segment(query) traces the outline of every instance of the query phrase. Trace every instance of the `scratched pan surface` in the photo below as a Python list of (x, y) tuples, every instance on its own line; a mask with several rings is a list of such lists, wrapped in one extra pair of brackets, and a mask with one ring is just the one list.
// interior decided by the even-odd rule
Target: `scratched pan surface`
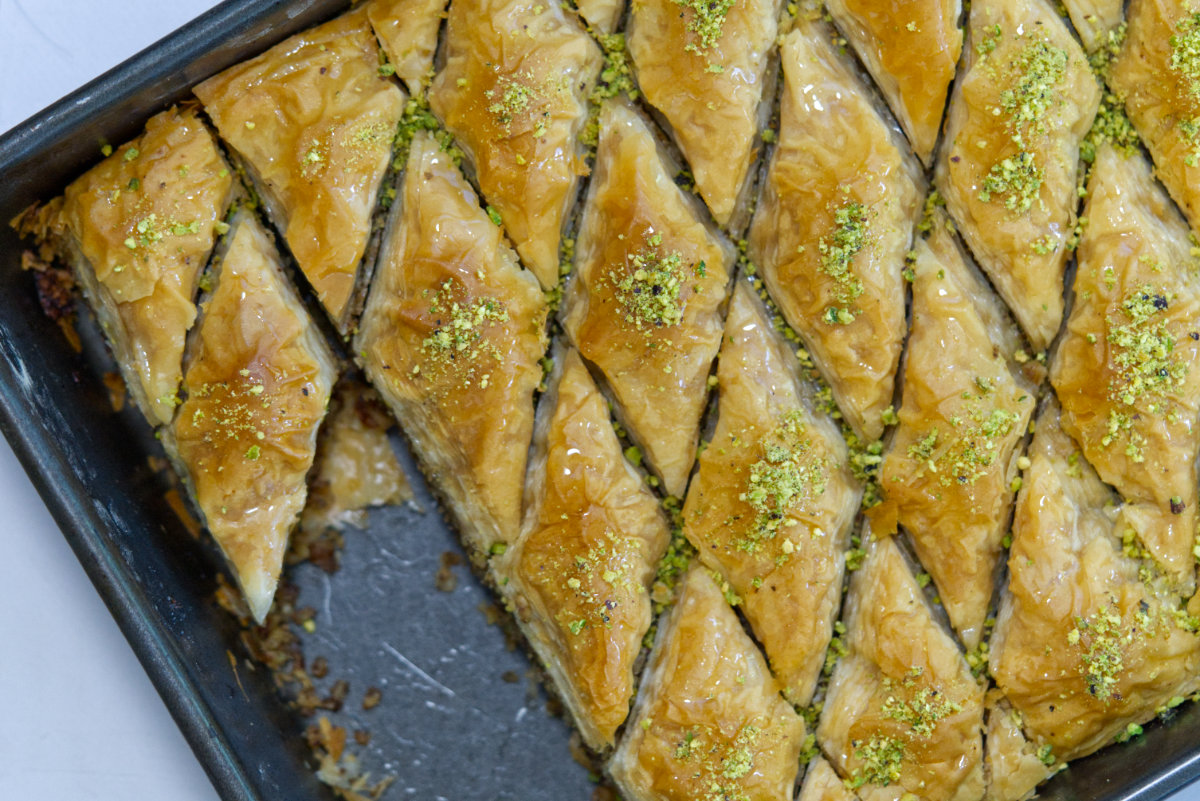
[[(305, 722), (280, 700), (266, 671), (246, 668), (235, 622), (211, 601), (221, 563), (212, 546), (187, 534), (163, 499), (163, 480), (150, 469), (145, 456), (161, 452), (146, 426), (130, 409), (114, 414), (99, 375), (112, 367), (104, 350), (84, 323), (85, 352), (76, 354), (38, 307), (31, 276), (19, 270), (22, 245), (6, 225), (0, 227), (0, 426), (222, 796), (228, 801), (327, 800), (331, 793), (317, 782), (301, 735)], [(308, 565), (290, 571), (302, 604), (317, 609), (317, 629), (304, 643), (306, 657), (325, 656), (330, 666), (325, 684), (345, 678), (351, 687), (344, 712), (331, 717), (349, 729), (369, 728), (373, 739), (359, 754), (373, 776), (396, 775), (386, 798), (587, 801), (592, 789), (586, 770), (569, 757), (567, 725), (547, 713), (545, 696), (526, 679), (529, 662), (479, 610), (493, 599), (462, 566), (453, 592), (436, 592), (433, 581), (443, 553), (459, 548), (408, 458), (405, 463), (423, 511), (409, 506), (374, 512), (366, 532), (348, 532), (340, 571), (330, 576)], [(344, 8), (344, 0), (231, 0), (0, 138), (0, 221), (6, 221), (34, 200), (47, 198), (96, 160), (99, 139), (118, 143), (135, 134), (150, 115), (187, 96), (190, 85)], [(1200, 775), (1200, 710), (1188, 704), (1171, 723), (1148, 726), (1144, 738), (1077, 763), (1043, 790), (1042, 797), (1072, 801), (1147, 801), (1162, 798)], [(361, 712), (361, 695), (371, 684), (383, 690), (383, 702), (371, 712)]]

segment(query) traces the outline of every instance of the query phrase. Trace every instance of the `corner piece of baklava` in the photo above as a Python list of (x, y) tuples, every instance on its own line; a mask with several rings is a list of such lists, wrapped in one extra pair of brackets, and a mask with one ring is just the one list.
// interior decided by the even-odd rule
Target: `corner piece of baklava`
[(361, 265), (372, 260), (368, 253), (380, 184), (390, 164), (393, 138), (405, 105), (405, 95), (391, 79), (380, 74), (378, 45), (364, 7), (287, 39), (259, 56), (232, 67), (193, 88), (224, 139), (239, 158), (306, 279), (341, 332), (347, 333), (361, 305), (369, 270)]
[(813, 409), (808, 390), (801, 383), (797, 359), (772, 324), (763, 305), (746, 280), (739, 280), (732, 295), (718, 367), (719, 393), (717, 426), (702, 454), (683, 509), (683, 531), (707, 565), (717, 570), (732, 588), (789, 701), (800, 706), (809, 704), (819, 676), (840, 604), (845, 553), (862, 491), (850, 472), (846, 446), (831, 418)]
[(682, 497), (695, 458), (711, 363), (720, 345), (729, 280), (735, 256), (733, 247), (704, 221), (701, 209), (676, 186), (647, 123), (627, 102), (608, 100), (601, 110), (598, 155), (576, 247), (576, 267), (567, 290), (563, 314), (564, 329), (583, 357), (598, 368), (613, 395), (618, 416), (671, 496)]
[(846, 652), (834, 669), (816, 735), (825, 755), (863, 801), (895, 801), (911, 794), (929, 801), (976, 801), (984, 795), (982, 727), (984, 696), (956, 642), (937, 619), (893, 537), (871, 539), (869, 527), (863, 530), (867, 553), (863, 566), (853, 575), (846, 604)]
[(819, 23), (802, 22), (783, 40), (782, 53), (784, 84), (777, 145), (772, 156), (749, 237), (749, 252), (786, 321), (801, 336), (851, 428), (871, 442), (883, 429), (881, 415), (891, 402), (905, 331), (905, 288), (902, 273), (924, 194), (923, 179), (902, 134), (881, 115), (867, 88), (829, 41), (831, 29)]
[(283, 272), (274, 242), (251, 212), (239, 211), (232, 220), (228, 243), (215, 271), (215, 288), (202, 306), (201, 320), (189, 351), (183, 386), (186, 398), (162, 437), (207, 526), (228, 559), (255, 620), (262, 622), (270, 608), (291, 530), (303, 508), (307, 493), (306, 479), (314, 460), (318, 433), (336, 377), (334, 357)]
[(541, 0), (456, 0), (450, 7), (445, 38), (445, 64), (435, 79), (430, 92), (431, 107), (456, 139), (474, 170), (484, 199), (492, 206), (524, 262), (546, 289), (558, 285), (560, 268), (560, 239), (577, 196), (580, 177), (588, 173), (580, 137), (587, 119), (587, 98), (604, 62), (600, 48), (558, 4)]
[(369, 378), (396, 417), (436, 488), (446, 497), (464, 540), (477, 554), (487, 552), (494, 543), (514, 543), (520, 528), (523, 484), (534, 421), (533, 393), (544, 375), (539, 361), (545, 356), (547, 305), (535, 278), (518, 264), (517, 257), (451, 158), (427, 132), (414, 136), (404, 178), (385, 231), (378, 268), (354, 346)]
[(692, 801), (703, 798), (725, 798), (752, 801), (791, 801), (805, 734), (804, 722), (784, 699), (759, 650), (724, 599), (721, 590), (704, 569), (694, 566), (684, 577), (680, 594), (672, 610), (662, 619), (630, 723), (608, 767), (624, 798), (634, 801)]
[(1047, 0), (978, 0), (971, 4), (968, 41), (963, 66), (951, 99), (935, 179), (948, 209), (976, 258), (1038, 351), (1045, 349), (1060, 328), (1063, 312), (1063, 280), (1078, 203), (1076, 183), (1080, 144), (1097, 113), (1101, 92), (1083, 50)]
[(125, 144), (66, 188), (55, 226), (63, 229), (57, 245), (64, 259), (69, 262), (107, 338), (132, 399), (152, 425), (169, 424), (177, 405), (187, 333), (196, 319), (195, 299), (200, 275), (208, 261), (233, 195), (234, 179), (210, 132), (191, 107), (175, 108), (152, 117), (139, 137)]
[(369, 20), (394, 72), (404, 83), (412, 96), (420, 95), (433, 76), (433, 64), (440, 26), (445, 15), (447, 0), (369, 0), (366, 7)]
[(572, 349), (555, 353), (555, 368), (539, 406), (533, 452), (526, 488), (527, 509), (520, 540), (492, 563), (503, 595), (513, 604), (515, 618), (550, 673), (588, 746), (600, 752), (612, 746), (617, 729), (626, 719), (635, 688), (633, 667), (651, 622), (650, 584), (671, 537), (666, 517), (640, 475), (623, 455), (606, 403), (577, 353)]

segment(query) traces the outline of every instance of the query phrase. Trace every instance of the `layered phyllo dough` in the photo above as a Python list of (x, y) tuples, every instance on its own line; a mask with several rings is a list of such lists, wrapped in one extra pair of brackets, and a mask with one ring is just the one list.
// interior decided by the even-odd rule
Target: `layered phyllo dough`
[(828, 28), (804, 21), (783, 40), (782, 53), (784, 83), (778, 137), (750, 233), (750, 253), (788, 324), (800, 335), (830, 387), (844, 417), (857, 433), (873, 441), (883, 430), (882, 413), (890, 405), (905, 331), (904, 257), (911, 246), (914, 225), (920, 215), (923, 183), (903, 135), (884, 119), (866, 89), (828, 39)]
[(1193, 585), (1198, 493), (1196, 463), (1200, 448), (1200, 281), (1188, 228), (1161, 188), (1153, 181), (1148, 163), (1139, 155), (1124, 156), (1107, 144), (1098, 150), (1088, 187), (1087, 224), (1079, 249), (1074, 306), (1051, 367), (1051, 379), (1063, 406), (1062, 424), (1104, 481), (1116, 488), (1128, 503), (1127, 522), (1181, 591), (1189, 593)]
[(596, 366), (611, 391), (618, 416), (669, 494), (682, 497), (695, 458), (711, 363), (721, 343), (724, 309), (734, 254), (732, 246), (701, 217), (702, 210), (676, 186), (647, 122), (622, 99), (607, 101), (601, 111), (598, 153), (576, 250), (576, 273), (568, 289), (562, 321), (567, 334), (585, 359)]
[(918, 558), (931, 575), (952, 624), (968, 647), (978, 645), (994, 588), (994, 580), (1014, 496), (1012, 485), (1021, 443), (1034, 410), (1040, 370), (1014, 361), (1022, 339), (1004, 308), (964, 254), (939, 213), (928, 240), (917, 240), (912, 269), (911, 329), (905, 358), (898, 426), (891, 439), (881, 471), (880, 485), (887, 504), (874, 514), (898, 523), (912, 538)]
[(647, 102), (662, 114), (694, 177), (696, 188), (718, 223), (740, 229), (744, 223), (744, 197), (764, 115), (759, 111), (767, 89), (773, 84), (772, 64), (781, 3), (777, 0), (752, 0), (705, 2), (698, 0), (632, 0), (628, 26), (628, 47), (639, 86)]
[(624, 798), (630, 801), (693, 801), (704, 798), (786, 801), (792, 799), (805, 732), (804, 722), (784, 699), (760, 652), (724, 599), (721, 590), (705, 570), (694, 566), (685, 576), (679, 598), (668, 614), (662, 619), (630, 723), (608, 767)]
[(498, 226), (492, 222), (450, 156), (425, 132), (414, 137), (403, 182), (389, 219), (376, 276), (354, 346), (368, 376), (392, 410), (437, 489), (445, 497), (467, 545), (478, 552), (486, 552), (494, 543), (514, 543), (520, 527), (524, 478), (534, 419), (533, 393), (544, 375), (540, 363), (546, 349), (546, 301), (532, 273), (522, 269)]
[(799, 376), (797, 359), (774, 328), (747, 281), (738, 281), (730, 304), (717, 374), (720, 387), (716, 428), (699, 459), (699, 471), (690, 486), (683, 512), (683, 532), (700, 553), (702, 562), (718, 572), (733, 590), (789, 701), (799, 705), (809, 704), (820, 673), (840, 603), (845, 553), (861, 492), (847, 465), (847, 448), (831, 418), (812, 409), (811, 399)]
[(826, 759), (818, 754), (807, 766), (802, 786), (796, 801), (858, 801), (858, 797), (855, 793), (830, 765)]
[(1038, 748), (1026, 738), (1022, 729), (1022, 715), (1007, 702), (1000, 690), (992, 689), (986, 695), (985, 770), (988, 777), (987, 800), (992, 801), (1025, 801), (1033, 796), (1038, 785), (1056, 772), (1057, 763), (1051, 750)]
[(404, 83), (412, 95), (420, 95), (433, 77), (433, 61), (447, 0), (369, 0), (366, 7), (369, 20), (387, 57), (392, 70)]
[[(959, 648), (937, 619), (894, 539), (884, 538), (868, 542), (864, 565), (853, 575), (847, 600), (846, 627), (846, 652), (834, 669), (816, 735), (826, 757), (863, 801), (903, 798), (911, 794), (930, 801), (973, 801), (984, 796), (982, 731), (984, 696)], [(870, 540), (870, 530), (866, 528), (863, 539)]]
[(1064, 0), (1063, 4), (1066, 8), (1072, 24), (1082, 41), (1085, 49), (1090, 53), (1095, 52), (1108, 44), (1110, 35), (1115, 33), (1123, 20), (1125, 0)]
[(532, 461), (526, 488), (528, 506), (520, 540), (493, 564), (503, 593), (513, 606), (517, 621), (554, 679), (586, 743), (598, 752), (612, 746), (617, 728), (625, 721), (635, 688), (633, 668), (651, 621), (650, 584), (670, 538), (666, 517), (640, 475), (623, 454), (604, 399), (575, 350), (555, 353), (555, 371), (539, 408)]
[(184, 479), (203, 521), (228, 559), (254, 619), (262, 623), (271, 605), (291, 530), (306, 503), (306, 478), (313, 464), (319, 428), (337, 375), (333, 355), (285, 276), (274, 241), (251, 212), (240, 211), (232, 218), (228, 243), (211, 276), (215, 286), (204, 301), (196, 335), (190, 345), (183, 385), (184, 398), (162, 440)]
[(580, 135), (587, 119), (586, 100), (604, 62), (599, 47), (559, 5), (538, 0), (459, 0), (450, 6), (445, 42), (446, 61), (430, 91), (431, 106), (462, 147), (475, 172), (483, 195), (505, 227), (524, 263), (548, 289), (559, 281), (561, 235), (576, 196), (580, 177), (587, 172)]
[(626, 6), (625, 0), (575, 0), (574, 7), (594, 34), (611, 35), (618, 27)]
[(962, 12), (961, 0), (900, 0), (896, 2), (879, 2), (875, 0), (831, 0), (827, 4), (828, 11), (873, 77), (908, 136), (914, 151), (924, 164), (930, 165), (949, 91), (963, 46), (963, 33), (958, 21)]
[(979, 263), (1015, 315), (1036, 350), (1045, 349), (1060, 327), (1063, 313), (1063, 278), (1078, 202), (1076, 182), (1080, 142), (1093, 123), (1101, 92), (1080, 46), (1047, 0), (980, 0), (971, 4), (968, 42), (961, 74), (951, 98), (937, 169), (937, 183), (947, 207)]
[(391, 160), (392, 141), (405, 104), (405, 95), (390, 78), (380, 74), (379, 49), (365, 9), (360, 9), (288, 39), (258, 57), (234, 66), (202, 83), (193, 89), (220, 133), (238, 157), (309, 284), (341, 332), (348, 331), (361, 305), (368, 270), (359, 266), (374, 259), (368, 252), (379, 186)]
[(1169, 590), (1135, 535), (1137, 509), (1120, 504), (1059, 424), (1059, 409), (1051, 397), (1039, 418), (1013, 526), (1009, 584), (1002, 600), (991, 648), (991, 671), (1030, 739), (1050, 762), (1086, 755), (1180, 701), (1197, 688), (1200, 648), (1195, 619), (1188, 616), (1180, 598)]
[(177, 406), (186, 336), (196, 318), (195, 298), (199, 279), (213, 249), (234, 192), (234, 179), (211, 134), (192, 108), (175, 108), (150, 118), (142, 135), (112, 152), (105, 160), (68, 186), (51, 222), (58, 248), (73, 270), (104, 331), (132, 399), (153, 426), (169, 423)]

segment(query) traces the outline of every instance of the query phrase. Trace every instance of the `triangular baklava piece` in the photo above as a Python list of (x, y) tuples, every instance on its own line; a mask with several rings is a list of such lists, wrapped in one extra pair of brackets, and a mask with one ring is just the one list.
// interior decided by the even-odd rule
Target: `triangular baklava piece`
[(587, 118), (587, 98), (604, 62), (600, 48), (558, 4), (539, 0), (457, 0), (450, 7), (445, 40), (446, 61), (430, 90), (431, 107), (460, 144), (477, 176), (481, 192), (507, 230), (521, 258), (547, 289), (559, 281), (561, 236), (568, 214), (575, 202), (580, 176), (587, 174), (583, 146), (579, 138)]
[(875, 0), (830, 0), (827, 4), (828, 11), (874, 78), (907, 134), (917, 156), (928, 166), (936, 143), (949, 89), (963, 47), (963, 33), (959, 24), (962, 8), (961, 0), (901, 0), (897, 2), (879, 2)]
[(1115, 32), (1122, 21), (1124, 8), (1124, 0), (1063, 0), (1073, 26), (1080, 36), (1085, 49), (1091, 53), (1106, 45), (1110, 33)]
[(366, 11), (362, 8), (288, 39), (259, 56), (228, 69), (196, 86), (194, 90), (224, 139), (238, 155), (305, 277), (342, 334), (349, 329), (365, 294), (367, 271), (359, 265), (373, 260), (368, 252), (380, 183), (390, 163), (392, 141), (405, 104), (405, 95), (391, 80), (379, 73), (379, 50)]
[(978, 0), (971, 5), (968, 43), (963, 70), (952, 95), (937, 167), (937, 184), (950, 212), (979, 263), (1010, 307), (1035, 348), (1042, 351), (1058, 331), (1063, 313), (1063, 278), (1078, 199), (1076, 181), (1080, 142), (1091, 126), (1100, 101), (1100, 90), (1082, 49), (1047, 0)]
[(515, 542), (520, 526), (524, 477), (534, 418), (533, 394), (543, 375), (539, 362), (545, 354), (547, 306), (534, 275), (522, 269), (498, 226), (491, 221), (453, 161), (429, 134), (419, 133), (413, 140), (404, 181), (389, 218), (377, 272), (354, 346), (368, 377), (392, 410), (435, 485), (445, 495), (464, 541), (477, 552), (485, 552), (494, 544)]
[(202, 307), (200, 323), (190, 349), (183, 387), (186, 397), (163, 439), (207, 526), (231, 564), (255, 620), (262, 622), (270, 609), (290, 532), (304, 505), (307, 493), (306, 477), (313, 464), (318, 433), (336, 377), (335, 359), (283, 272), (274, 242), (251, 212), (239, 211), (232, 220), (228, 243), (214, 273), (215, 286)]
[(515, 618), (551, 675), (587, 744), (598, 752), (612, 746), (617, 728), (624, 722), (635, 690), (633, 668), (651, 621), (650, 584), (671, 536), (666, 518), (641, 476), (624, 457), (605, 402), (576, 351), (556, 352), (555, 371), (539, 408), (533, 455), (526, 487), (527, 510), (520, 540), (493, 564), (503, 594), (513, 604)]
[(829, 41), (830, 29), (817, 23), (800, 23), (782, 45), (784, 83), (779, 136), (750, 233), (750, 253), (788, 324), (801, 336), (831, 388), (843, 414), (855, 431), (872, 441), (882, 432), (881, 414), (890, 404), (905, 331), (904, 257), (911, 245), (913, 228), (921, 212), (922, 178), (902, 134), (883, 119), (867, 90)]
[(412, 95), (419, 95), (432, 77), (434, 56), (437, 45), (438, 34), (448, 0), (370, 0), (366, 7), (370, 23), (396, 75), (401, 78)]
[(636, 0), (632, 3), (627, 35), (628, 47), (640, 90), (649, 104), (662, 113), (695, 179), (696, 188), (719, 224), (740, 228), (744, 222), (735, 219), (743, 200), (762, 122), (760, 108), (766, 87), (772, 83), (768, 70), (777, 34), (781, 0), (714, 0)]
[(754, 801), (788, 801), (792, 798), (805, 731), (804, 722), (783, 699), (762, 655), (724, 599), (720, 589), (704, 569), (695, 566), (684, 576), (681, 592), (669, 614), (662, 619), (630, 723), (608, 767), (624, 798), (634, 801), (692, 801), (709, 798)]
[[(835, 666), (816, 734), (823, 752), (863, 801), (898, 800), (910, 793), (931, 801), (975, 801), (983, 796), (984, 784), (982, 752), (983, 691), (973, 676), (957, 644), (937, 620), (894, 540), (888, 537), (867, 543), (867, 557), (852, 579), (847, 600), (847, 652)], [(864, 530), (864, 540), (870, 539), (869, 530)]]
[(104, 331), (133, 400), (152, 425), (169, 423), (177, 406), (186, 336), (196, 317), (195, 298), (199, 276), (207, 262), (232, 197), (234, 181), (212, 135), (192, 108), (175, 108), (149, 119), (143, 135), (123, 146), (66, 188), (55, 227), (62, 229), (56, 245), (73, 269)]
[(1122, 507), (1059, 425), (1059, 408), (1051, 398), (1039, 418), (1015, 518), (1007, 589), (1003, 596), (990, 650), (990, 670), (1012, 707), (1020, 714), (1026, 736), (1051, 759), (1065, 761), (1091, 753), (1134, 726), (1148, 721), (1175, 696), (1184, 696), (1197, 689), (1200, 664), (1200, 641), (1179, 597), (1160, 586), (1164, 583), (1129, 529), (1128, 507)]
[(1016, 476), (1018, 449), (1035, 406), (1037, 385), (1044, 371), (1036, 363), (1018, 364), (1012, 357), (1020, 348), (1021, 336), (996, 297), (963, 253), (941, 214), (935, 216), (930, 239), (917, 241), (912, 270), (911, 330), (904, 366), (899, 422), (880, 470), (880, 485), (887, 504), (874, 514), (891, 515), (911, 535), (917, 555), (934, 580), (951, 622), (969, 648), (978, 644), (993, 591), (995, 575), (1014, 497), (1011, 483)]
[(799, 706), (810, 703), (840, 604), (845, 551), (862, 492), (848, 469), (846, 447), (834, 422), (825, 415), (815, 412), (800, 379), (797, 360), (773, 326), (747, 280), (736, 284), (728, 314), (719, 364), (719, 417), (711, 440), (699, 458), (699, 471), (691, 483), (683, 513), (683, 532), (700, 553), (703, 562), (717, 570), (741, 599), (741, 606), (767, 656), (786, 698)]
[(1130, 525), (1181, 590), (1190, 594), (1193, 583), (1198, 494), (1196, 464), (1200, 448), (1200, 278), (1187, 226), (1151, 174), (1150, 166), (1140, 154), (1124, 156), (1105, 144), (1097, 152), (1088, 188), (1087, 225), (1079, 248), (1074, 307), (1051, 367), (1051, 379), (1063, 406), (1062, 424), (1106, 483), (1114, 486), (1131, 506)]
[(646, 122), (625, 101), (611, 99), (601, 109), (599, 149), (576, 250), (576, 272), (567, 293), (563, 326), (583, 357), (597, 367), (612, 391), (618, 415), (671, 495), (682, 497), (695, 458), (710, 366), (719, 347), (723, 328), (722, 312), (734, 257), (733, 247), (704, 221), (694, 203), (675, 185)]

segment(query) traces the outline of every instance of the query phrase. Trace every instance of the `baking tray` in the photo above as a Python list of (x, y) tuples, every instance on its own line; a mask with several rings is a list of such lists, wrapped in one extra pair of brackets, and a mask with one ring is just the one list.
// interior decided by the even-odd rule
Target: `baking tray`
[[(115, 413), (99, 375), (114, 368), (83, 318), (85, 348), (77, 354), (39, 307), (31, 275), (20, 270), (21, 243), (7, 225), (0, 225), (0, 427), (223, 799), (234, 801), (329, 799), (301, 735), (307, 721), (281, 701), (268, 670), (248, 664), (236, 621), (212, 600), (222, 561), (212, 545), (189, 534), (164, 499), (165, 482), (146, 458), (162, 452), (143, 420), (131, 408)], [(530, 662), (480, 610), (494, 600), (465, 567), (453, 568), (459, 580), (454, 592), (435, 591), (433, 579), (445, 553), (459, 553), (457, 543), (406, 453), (405, 466), (423, 511), (407, 506), (373, 512), (366, 532), (348, 531), (340, 571), (330, 576), (307, 564), (289, 571), (303, 604), (317, 609), (317, 631), (304, 639), (306, 657), (325, 656), (331, 666), (323, 687), (340, 678), (351, 683), (346, 705), (333, 722), (373, 733), (369, 746), (357, 750), (374, 777), (396, 776), (385, 798), (586, 801), (595, 786), (588, 769), (571, 758), (569, 726), (549, 712), (546, 697), (528, 676)], [(101, 142), (121, 143), (136, 134), (149, 116), (188, 97), (191, 85), (345, 8), (345, 0), (229, 0), (0, 137), (0, 222), (9, 220), (33, 201), (47, 199), (96, 160)], [(1200, 777), (1200, 707), (1187, 703), (1171, 721), (1152, 723), (1141, 738), (1072, 764), (1043, 789), (1040, 797), (1065, 801), (1155, 801)], [(371, 712), (361, 712), (362, 692), (372, 684), (383, 689), (383, 702)]]

